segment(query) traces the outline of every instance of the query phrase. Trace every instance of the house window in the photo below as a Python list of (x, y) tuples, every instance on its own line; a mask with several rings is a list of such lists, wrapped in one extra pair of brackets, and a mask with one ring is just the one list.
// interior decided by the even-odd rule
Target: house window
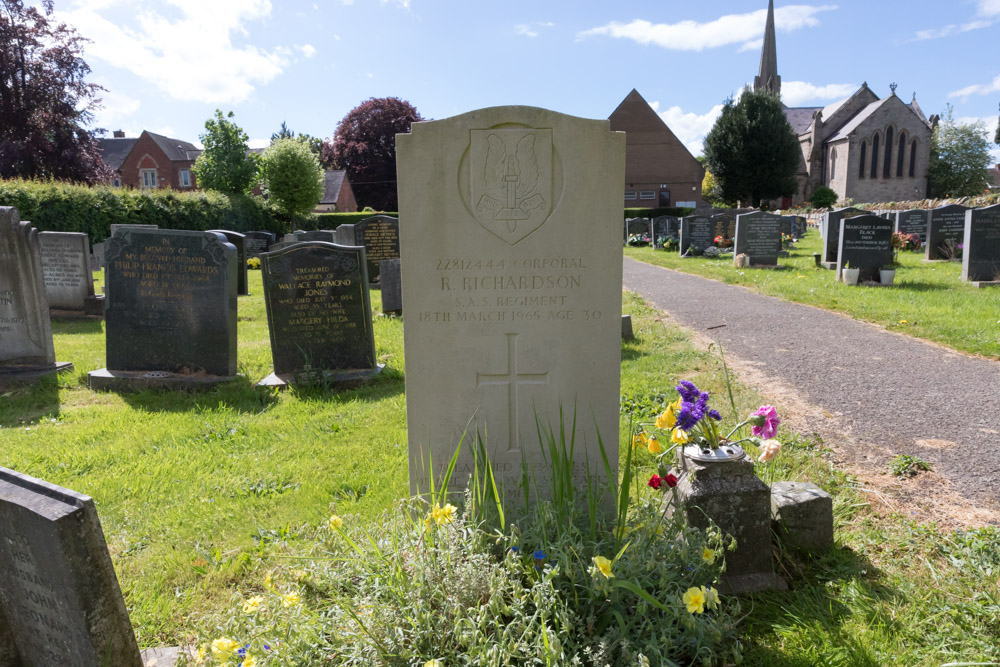
[(122, 185), (120, 176), (117, 175), (113, 178), (112, 183), (113, 187), (120, 188)]
[(877, 174), (879, 151), (880, 137), (879, 133), (875, 133), (872, 144), (872, 153), (870, 171), (870, 178), (877, 178)]
[(893, 145), (893, 128), (889, 127), (886, 131), (885, 154), (883, 164), (883, 178), (889, 178), (891, 175), (891, 153)]
[(903, 177), (904, 160), (904, 156), (906, 144), (906, 133), (902, 130), (899, 135), (897, 153), (897, 160), (896, 177)]
[(659, 206), (665, 208), (670, 206), (670, 190), (661, 190), (659, 193)]
[(140, 177), (141, 187), (146, 188), (158, 188), (157, 169), (140, 169)]
[(191, 176), (189, 170), (180, 170), (179, 174), (180, 176), (180, 183), (181, 187), (191, 187)]
[(637, 198), (637, 192), (633, 191), (626, 190), (625, 193), (624, 199), (628, 201), (636, 200)]
[(864, 178), (865, 176), (866, 156), (867, 142), (862, 140), (860, 150), (860, 158), (859, 162), (860, 166), (859, 171), (859, 178)]
[(915, 177), (915, 167), (917, 147), (917, 141), (918, 140), (914, 139), (911, 144), (910, 151), (909, 172), (909, 177)]
[(656, 199), (656, 191), (640, 191), (640, 200), (652, 200)]

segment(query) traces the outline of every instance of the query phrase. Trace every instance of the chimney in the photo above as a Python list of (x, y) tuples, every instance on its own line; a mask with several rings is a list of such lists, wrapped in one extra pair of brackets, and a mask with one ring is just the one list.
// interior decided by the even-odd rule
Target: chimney
[(115, 130), (113, 133), (113, 137), (116, 138), (124, 138), (125, 134), (123, 130)]

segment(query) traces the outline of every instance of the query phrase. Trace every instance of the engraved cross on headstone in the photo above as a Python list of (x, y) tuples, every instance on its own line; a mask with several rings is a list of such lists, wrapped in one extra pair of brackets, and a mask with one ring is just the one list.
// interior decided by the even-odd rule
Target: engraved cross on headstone
[(507, 372), (503, 374), (494, 374), (476, 373), (476, 388), (491, 385), (506, 385), (508, 390), (508, 452), (519, 451), (519, 428), (518, 385), (548, 385), (548, 372), (534, 373), (518, 373), (517, 342), (518, 333), (507, 333)]

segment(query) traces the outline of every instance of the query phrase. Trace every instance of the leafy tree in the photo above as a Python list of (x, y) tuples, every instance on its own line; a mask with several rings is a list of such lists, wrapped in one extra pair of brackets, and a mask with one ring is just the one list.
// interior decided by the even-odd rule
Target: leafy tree
[(100, 86), (83, 82), (91, 70), (81, 56), (84, 39), (70, 25), (49, 23), (53, 8), (52, 0), (42, 0), (41, 7), (26, 7), (22, 0), (0, 0), (0, 178), (39, 177), (91, 183), (109, 179), (112, 171), (103, 164), (99, 146), (92, 133), (83, 128), (93, 121), (93, 112), (100, 107)]
[(199, 136), (205, 148), (195, 161), (192, 170), (195, 174), (200, 187), (207, 190), (215, 190), (229, 194), (248, 193), (257, 175), (259, 158), (256, 154), (248, 152), (248, 134), (232, 121), (234, 114), (231, 110), (225, 117), (220, 110), (216, 109), (214, 117), (205, 122), (206, 132)]
[(332, 160), (346, 169), (354, 192), (359, 204), (381, 210), (397, 211), (395, 134), (409, 132), (411, 123), (424, 120), (410, 103), (395, 97), (369, 99), (348, 113), (340, 123), (335, 133)]
[(287, 124), (283, 121), (278, 132), (271, 135), (271, 142), (272, 146), (276, 141), (283, 139), (296, 139), (306, 144), (315, 156), (319, 159), (321, 159), (322, 148), (327, 142), (320, 138), (303, 133), (297, 135), (294, 131), (287, 127)]
[(715, 179), (718, 196), (725, 201), (748, 201), (754, 206), (759, 206), (762, 201), (795, 194), (798, 187), (794, 176), (802, 155), (798, 141), (783, 112), (779, 98), (768, 91), (755, 92), (746, 87), (737, 103), (731, 98), (726, 101), (721, 114), (705, 139), (704, 150), (707, 164)]
[(288, 139), (295, 138), (295, 132), (289, 129), (285, 121), (282, 121), (281, 126), (278, 132), (272, 134), (270, 140), (272, 145), (278, 141), (284, 139)]
[(820, 186), (814, 190), (809, 199), (810, 204), (816, 208), (830, 208), (838, 201), (838, 195), (833, 189), (826, 186)]
[(307, 144), (299, 139), (284, 138), (276, 141), (264, 151), (261, 161), (261, 172), (262, 182), (270, 200), (278, 210), (290, 217), (307, 214), (315, 208), (323, 194), (324, 182), (324, 173), (317, 158), (309, 148)]
[(968, 124), (959, 124), (954, 120), (950, 104), (945, 116), (933, 131), (928, 174), (931, 197), (952, 196), (969, 196), (983, 193), (990, 184), (988, 169), (992, 161), (987, 131), (984, 123), (980, 121)]

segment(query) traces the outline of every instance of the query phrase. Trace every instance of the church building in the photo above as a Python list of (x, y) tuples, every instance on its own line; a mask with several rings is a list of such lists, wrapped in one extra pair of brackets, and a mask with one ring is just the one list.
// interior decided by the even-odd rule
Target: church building
[[(787, 118), (798, 139), (803, 154), (795, 177), (799, 186), (796, 194), (782, 202), (782, 207), (805, 202), (820, 185), (832, 188), (840, 199), (849, 198), (856, 203), (922, 199), (926, 196), (931, 134), (938, 117), (927, 118), (917, 103), (915, 93), (910, 103), (905, 103), (895, 94), (896, 84), (891, 84), (889, 97), (881, 98), (864, 83), (851, 96), (823, 107), (783, 107)], [(773, 0), (769, 1), (759, 72), (754, 81), (754, 91), (769, 90), (780, 97), (781, 79), (777, 71)]]

